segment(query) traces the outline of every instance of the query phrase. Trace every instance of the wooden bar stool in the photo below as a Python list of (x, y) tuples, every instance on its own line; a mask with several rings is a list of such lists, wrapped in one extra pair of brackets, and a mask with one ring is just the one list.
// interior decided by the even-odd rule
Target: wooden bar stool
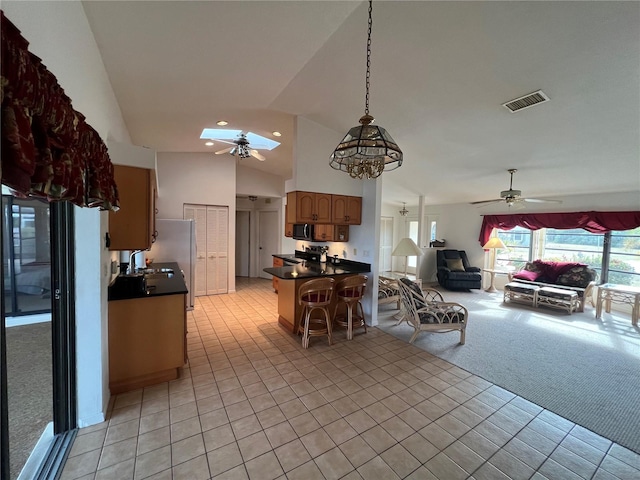
[[(329, 345), (332, 345), (332, 331), (331, 318), (327, 307), (331, 304), (333, 292), (334, 278), (319, 278), (305, 282), (299, 287), (298, 300), (299, 304), (303, 306), (298, 333), (302, 335), (302, 344), (303, 348), (308, 348), (310, 336), (315, 336), (328, 335)], [(319, 310), (325, 318), (318, 317), (311, 318), (313, 310)]]
[[(368, 278), (366, 275), (353, 275), (343, 279), (336, 284), (335, 291), (337, 302), (334, 311), (334, 322), (339, 325), (347, 328), (347, 340), (353, 340), (353, 328), (364, 327), (365, 334), (367, 330), (361, 299), (363, 298), (364, 292)], [(338, 310), (343, 304), (346, 310), (344, 314), (338, 314)]]

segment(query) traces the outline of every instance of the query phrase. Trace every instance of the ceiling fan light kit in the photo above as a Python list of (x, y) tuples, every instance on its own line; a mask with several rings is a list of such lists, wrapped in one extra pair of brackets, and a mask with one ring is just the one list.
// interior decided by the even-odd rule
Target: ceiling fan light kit
[(369, 0), (368, 21), (367, 57), (365, 110), (365, 114), (359, 120), (360, 126), (352, 127), (335, 149), (331, 156), (330, 167), (348, 173), (352, 178), (363, 179), (377, 178), (385, 171), (390, 171), (402, 166), (403, 153), (389, 133), (384, 128), (371, 124), (375, 120), (369, 113), (369, 98), (371, 51), (372, 12), (372, 0)]
[(215, 152), (216, 155), (228, 153), (237, 158), (246, 158), (253, 157), (261, 161), (265, 161), (265, 157), (256, 150), (261, 149), (272, 150), (281, 144), (278, 142), (251, 132), (246, 133), (240, 130), (226, 129), (213, 129), (205, 128), (201, 134), (200, 139), (214, 139), (233, 146)]

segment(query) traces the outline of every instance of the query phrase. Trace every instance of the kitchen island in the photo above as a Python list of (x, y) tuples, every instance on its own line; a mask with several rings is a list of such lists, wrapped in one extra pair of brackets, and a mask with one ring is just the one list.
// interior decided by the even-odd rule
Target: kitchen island
[[(291, 333), (297, 333), (302, 309), (297, 300), (300, 286), (307, 281), (315, 278), (328, 277), (334, 278), (337, 283), (344, 276), (369, 273), (371, 269), (370, 264), (346, 260), (342, 260), (337, 264), (326, 262), (317, 262), (296, 258), (300, 263), (280, 267), (266, 268), (262, 270), (279, 279), (278, 302), (278, 321), (280, 326)], [(332, 314), (336, 302), (331, 302), (330, 313)]]
[[(144, 277), (144, 282), (130, 282), (134, 288), (127, 288), (127, 283), (117, 278), (109, 288), (109, 323), (108, 328), (109, 350), (109, 386), (112, 395), (175, 379), (179, 377), (179, 369), (187, 362), (186, 337), (186, 300), (187, 288), (179, 266), (176, 262), (152, 264), (152, 268), (140, 272)], [(138, 280), (132, 276), (125, 280)]]

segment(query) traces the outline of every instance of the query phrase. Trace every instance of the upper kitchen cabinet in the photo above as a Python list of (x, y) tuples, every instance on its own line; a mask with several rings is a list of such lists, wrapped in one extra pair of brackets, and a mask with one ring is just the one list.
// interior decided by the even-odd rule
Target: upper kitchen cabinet
[(362, 198), (354, 196), (332, 195), (332, 224), (356, 225), (360, 225), (361, 223)]
[(287, 216), (286, 223), (321, 223), (328, 224), (332, 222), (332, 194), (297, 191), (287, 193)]
[(120, 165), (114, 165), (114, 175), (120, 199), (120, 208), (117, 212), (109, 211), (109, 222), (110, 250), (138, 250), (150, 248), (155, 238), (155, 203), (156, 195), (155, 172), (151, 169)]

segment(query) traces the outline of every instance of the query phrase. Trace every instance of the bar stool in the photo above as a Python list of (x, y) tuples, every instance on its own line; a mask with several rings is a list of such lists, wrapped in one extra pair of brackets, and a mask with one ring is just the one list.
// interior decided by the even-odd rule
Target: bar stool
[[(302, 347), (306, 349), (309, 345), (309, 340), (310, 336), (315, 336), (328, 335), (329, 345), (332, 345), (332, 337), (331, 318), (327, 308), (331, 303), (333, 292), (334, 278), (319, 278), (305, 282), (299, 287), (298, 300), (299, 304), (303, 306), (301, 314), (300, 324), (298, 330), (298, 334), (302, 334)], [(325, 318), (312, 318), (311, 315), (314, 310), (320, 310)]]
[[(335, 293), (337, 298), (337, 302), (334, 311), (334, 323), (347, 328), (347, 340), (353, 340), (353, 328), (364, 327), (365, 334), (367, 330), (361, 299), (363, 298), (364, 292), (368, 278), (366, 275), (354, 275), (345, 278), (338, 282), (335, 288)], [(345, 314), (337, 314), (338, 310), (343, 304), (346, 308)]]

